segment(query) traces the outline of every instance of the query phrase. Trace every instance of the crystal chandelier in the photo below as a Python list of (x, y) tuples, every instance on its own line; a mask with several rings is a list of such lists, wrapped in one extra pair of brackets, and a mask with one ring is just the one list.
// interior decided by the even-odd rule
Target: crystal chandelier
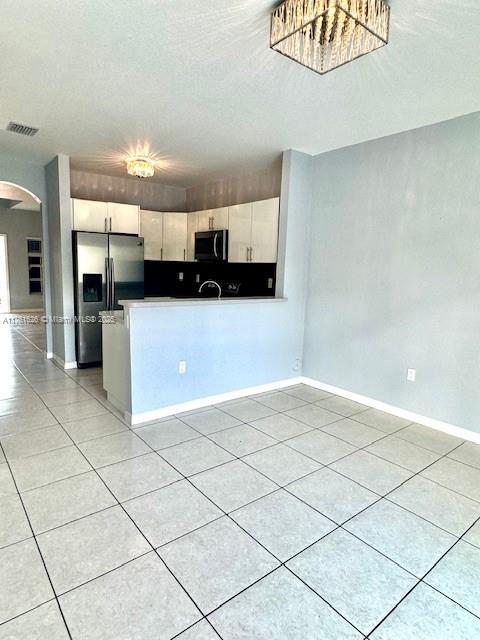
[(141, 178), (148, 178), (153, 176), (155, 172), (155, 162), (150, 158), (146, 156), (134, 156), (126, 159), (127, 171), (130, 175)]
[(320, 74), (324, 74), (359, 57), (378, 49), (388, 43), (390, 8), (384, 0), (286, 0), (273, 11), (271, 19), (271, 48)]

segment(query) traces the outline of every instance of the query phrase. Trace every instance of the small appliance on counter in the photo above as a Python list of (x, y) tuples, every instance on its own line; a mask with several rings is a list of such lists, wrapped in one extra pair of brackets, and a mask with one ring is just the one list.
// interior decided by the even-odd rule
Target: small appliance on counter
[(100, 312), (118, 310), (122, 308), (118, 305), (118, 300), (137, 299), (144, 299), (144, 240), (140, 237), (129, 235), (73, 231), (73, 258), (74, 262), (75, 314), (77, 318), (75, 325), (77, 363), (79, 368), (99, 364), (102, 360), (102, 328), (100, 320)]
[(195, 232), (195, 261), (222, 262), (227, 262), (228, 258), (228, 230), (220, 230), (216, 231)]

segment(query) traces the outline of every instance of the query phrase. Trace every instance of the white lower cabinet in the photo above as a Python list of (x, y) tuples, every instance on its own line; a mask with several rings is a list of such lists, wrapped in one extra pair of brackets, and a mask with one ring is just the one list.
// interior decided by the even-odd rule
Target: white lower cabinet
[(279, 204), (279, 198), (266, 200), (229, 207), (229, 262), (238, 262), (273, 263), (277, 262), (278, 238)]
[(186, 261), (187, 255), (188, 213), (182, 213), (170, 212), (163, 215), (163, 260), (170, 261)]
[(146, 210), (141, 210), (140, 215), (140, 234), (144, 239), (144, 256), (145, 260), (162, 260), (163, 244), (163, 213), (161, 212)]

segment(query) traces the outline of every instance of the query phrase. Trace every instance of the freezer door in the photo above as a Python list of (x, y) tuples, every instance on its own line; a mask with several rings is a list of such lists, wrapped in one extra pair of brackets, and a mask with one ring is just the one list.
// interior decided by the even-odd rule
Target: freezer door
[(81, 232), (74, 232), (73, 239), (75, 287), (75, 312), (77, 319), (75, 326), (76, 340), (77, 363), (81, 366), (102, 362), (102, 335), (99, 312), (107, 309), (108, 234)]
[(113, 302), (112, 309), (122, 309), (118, 304), (118, 300), (137, 299), (144, 300), (144, 238), (131, 236), (109, 234), (109, 250), (111, 281), (110, 297)]

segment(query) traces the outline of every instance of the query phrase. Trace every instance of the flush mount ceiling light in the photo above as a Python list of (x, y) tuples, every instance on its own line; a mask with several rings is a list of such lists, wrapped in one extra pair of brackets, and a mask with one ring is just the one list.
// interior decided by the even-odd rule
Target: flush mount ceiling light
[(324, 74), (359, 57), (378, 49), (388, 43), (390, 8), (384, 0), (286, 0), (273, 11), (271, 19), (271, 48), (320, 74)]
[(126, 158), (127, 172), (131, 175), (140, 178), (149, 178), (153, 176), (155, 172), (155, 163), (152, 159), (147, 156), (134, 156)]

